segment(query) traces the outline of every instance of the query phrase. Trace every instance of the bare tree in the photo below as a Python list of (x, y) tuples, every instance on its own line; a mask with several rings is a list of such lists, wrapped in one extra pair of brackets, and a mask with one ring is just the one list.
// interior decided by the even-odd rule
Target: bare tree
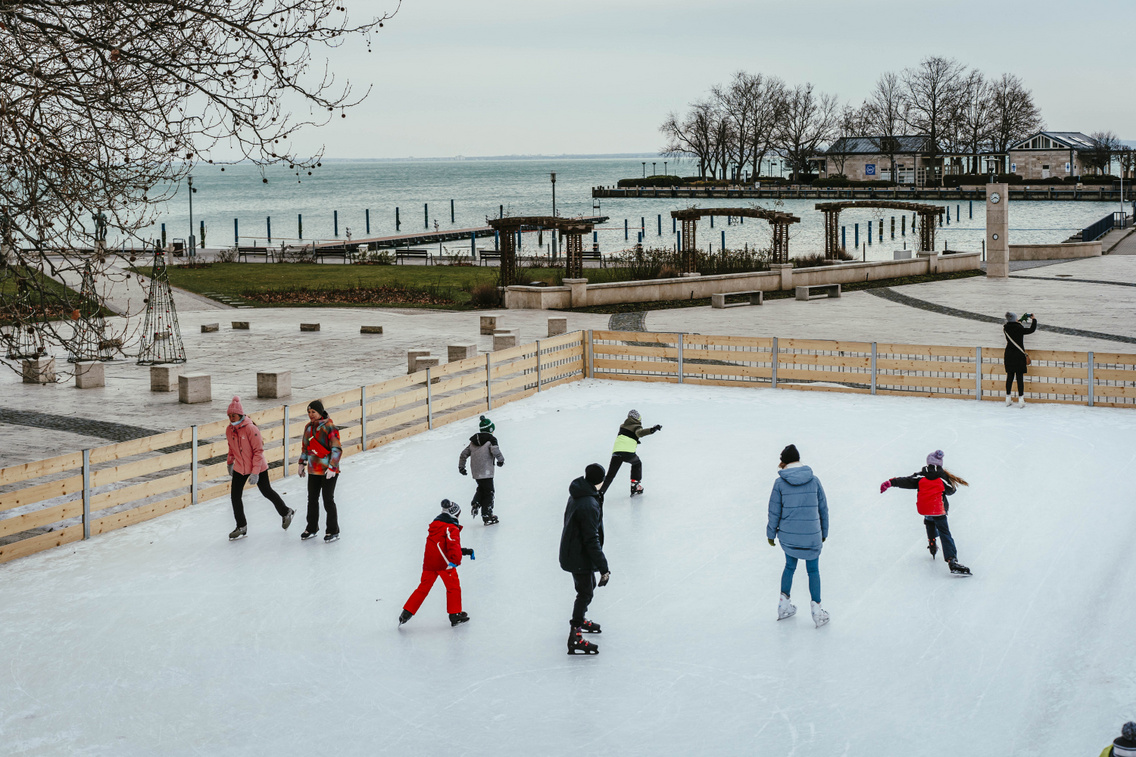
[(892, 180), (898, 183), (896, 171), (896, 155), (900, 148), (900, 138), (903, 134), (908, 118), (909, 103), (903, 83), (899, 75), (893, 72), (886, 72), (879, 77), (863, 108), (865, 127), (879, 153), (889, 156), (890, 173)]
[(320, 52), (353, 39), (369, 41), (388, 16), (352, 21), (343, 6), (321, 0), (157, 0), (45, 0), (0, 2), (0, 208), (2, 240), (12, 264), (4, 267), (0, 292), (23, 291), (22, 301), (39, 302), (39, 308), (16, 307), (6, 294), (3, 319), (20, 328), (36, 325), (48, 343), (65, 343), (72, 331), (51, 318), (44, 305), (55, 295), (58, 310), (80, 312), (78, 295), (61, 293), (44, 278), (75, 280), (89, 263), (98, 278), (124, 275), (107, 257), (81, 253), (98, 247), (89, 219), (102, 215), (111, 240), (137, 239), (139, 231), (151, 225), (157, 209), (195, 164), (247, 160), (261, 164), (286, 163), (300, 176), (319, 164), (320, 155), (298, 156), (288, 145), (297, 132), (326, 123), (360, 101), (348, 82), (337, 81)]
[(980, 172), (979, 161), (979, 153), (989, 147), (992, 141), (994, 100), (992, 88), (979, 71), (973, 70), (966, 77), (959, 109), (962, 147), (971, 155), (971, 162), (967, 173), (976, 174)]
[(835, 175), (845, 176), (845, 165), (851, 153), (849, 149), (853, 139), (865, 136), (867, 120), (866, 109), (862, 106), (858, 108), (847, 104), (841, 109), (835, 133), (836, 139), (826, 151), (826, 157), (833, 162), (835, 169)]
[(667, 140), (660, 153), (672, 156), (688, 156), (698, 161), (699, 176), (705, 178), (715, 153), (715, 106), (708, 101), (700, 101), (691, 105), (686, 115), (680, 118), (675, 112), (669, 114), (660, 129)]
[(1120, 149), (1122, 145), (1116, 134), (1111, 131), (1098, 131), (1091, 134), (1092, 145), (1090, 149), (1081, 152), (1081, 157), (1084, 164), (1095, 171), (1104, 174), (1109, 174), (1113, 157)]
[(777, 134), (777, 145), (791, 168), (793, 180), (798, 180), (803, 173), (808, 173), (810, 161), (819, 157), (821, 146), (831, 141), (838, 125), (839, 107), (835, 96), (822, 93), (814, 93), (813, 84), (804, 84), (796, 87), (786, 95), (784, 112)]
[(991, 92), (990, 135), (993, 150), (999, 154), (1003, 174), (1007, 171), (1008, 151), (1012, 145), (1045, 126), (1039, 110), (1033, 100), (1031, 91), (1026, 88), (1018, 76), (1010, 74), (1005, 74), (990, 83)]
[(710, 91), (725, 121), (729, 122), (732, 139), (725, 147), (731, 161), (740, 166), (744, 165), (747, 161), (751, 147), (749, 141), (743, 137), (751, 131), (755, 108), (754, 101), (760, 91), (763, 82), (761, 75), (752, 75), (742, 71), (737, 71), (728, 86), (716, 86)]
[(964, 80), (964, 69), (957, 61), (936, 56), (930, 56), (921, 61), (919, 65), (905, 70), (902, 77), (909, 106), (907, 113), (907, 122), (910, 127), (927, 136), (926, 159), (932, 167), (942, 152), (951, 128), (951, 120), (957, 113), (957, 106), (962, 94), (962, 84)]
[(1118, 151), (1116, 156), (1121, 170), (1121, 176), (1125, 179), (1132, 179), (1133, 169), (1136, 164), (1136, 151), (1131, 147), (1123, 144)]
[(784, 113), (787, 87), (784, 82), (777, 77), (767, 76), (754, 87), (750, 101), (753, 111), (749, 123), (750, 128), (740, 136), (748, 145), (752, 176), (757, 177), (761, 175), (761, 165), (766, 155), (775, 148), (777, 130)]

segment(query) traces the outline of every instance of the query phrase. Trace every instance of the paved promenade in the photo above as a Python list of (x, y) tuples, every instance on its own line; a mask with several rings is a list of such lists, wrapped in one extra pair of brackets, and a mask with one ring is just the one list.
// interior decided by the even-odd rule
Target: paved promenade
[[(491, 337), (479, 335), (479, 315), (497, 314), (503, 327), (519, 329), (522, 343), (546, 336), (548, 311), (455, 312), (412, 309), (331, 308), (235, 309), (178, 291), (175, 298), (189, 361), (182, 371), (212, 375), (212, 403), (180, 405), (176, 393), (149, 392), (149, 369), (126, 359), (106, 364), (107, 387), (80, 391), (69, 381), (49, 386), (23, 385), (12, 370), (0, 370), (0, 467), (164, 430), (221, 419), (231, 395), (239, 393), (250, 412), (279, 404), (279, 400), (255, 400), (255, 372), (275, 368), (292, 370), (293, 403), (405, 374), (407, 349), (426, 348), (445, 359), (447, 344), (476, 342), (481, 352), (491, 350)], [(614, 326), (659, 331), (996, 347), (1004, 345), (999, 325), (1004, 311), (1035, 312), (1042, 327), (1027, 339), (1027, 348), (1136, 352), (1136, 237), (1124, 238), (1114, 254), (1104, 257), (1015, 268), (1008, 281), (981, 277), (850, 293), (841, 298), (800, 302), (790, 299), (769, 301), (763, 306), (715, 310), (708, 307), (673, 309), (616, 316)], [(568, 329), (605, 329), (613, 321), (606, 315), (568, 313)], [(135, 282), (115, 287), (111, 300), (134, 308), (143, 288)], [(383, 325), (384, 335), (360, 335), (360, 325)], [(300, 333), (300, 322), (321, 322), (321, 332)], [(232, 320), (250, 321), (250, 331), (231, 330)], [(201, 334), (201, 324), (220, 323), (220, 332)], [(57, 368), (67, 370), (65, 354), (58, 353)]]

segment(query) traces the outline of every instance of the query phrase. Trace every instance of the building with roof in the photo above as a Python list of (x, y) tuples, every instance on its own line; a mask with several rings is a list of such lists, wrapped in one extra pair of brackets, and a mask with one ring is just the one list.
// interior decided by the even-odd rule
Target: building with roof
[[(961, 173), (964, 163), (971, 156), (959, 156), (941, 153), (933, 158), (929, 157), (930, 150), (929, 139), (926, 135), (900, 135), (895, 137), (875, 136), (840, 137), (826, 150), (818, 165), (827, 176), (842, 175), (852, 180), (867, 181), (892, 181), (891, 162), (895, 157), (895, 183), (923, 186), (929, 182), (940, 180), (944, 173)], [(979, 158), (987, 158), (987, 170), (995, 170), (994, 154), (983, 154)]]
[(1082, 155), (1096, 147), (1091, 137), (1079, 132), (1061, 132), (1039, 131), (1013, 144), (1008, 151), (1010, 172), (1022, 176), (1024, 180), (1031, 180), (1080, 176), (1084, 172), (1085, 166)]

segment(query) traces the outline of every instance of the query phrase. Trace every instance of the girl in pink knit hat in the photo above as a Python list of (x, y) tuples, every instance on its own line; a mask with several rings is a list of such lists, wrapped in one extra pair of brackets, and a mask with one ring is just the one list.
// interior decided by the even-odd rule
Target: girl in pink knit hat
[(228, 407), (229, 426), (225, 429), (228, 446), (227, 466), (232, 477), (231, 498), (236, 524), (236, 529), (229, 534), (231, 542), (247, 536), (247, 528), (242, 499), (242, 495), (246, 482), (256, 485), (263, 496), (272, 502), (282, 519), (282, 527), (287, 530), (294, 515), (294, 510), (287, 507), (280, 496), (271, 487), (268, 474), (268, 465), (264, 456), (262, 438), (259, 429), (244, 412), (239, 396), (234, 396)]

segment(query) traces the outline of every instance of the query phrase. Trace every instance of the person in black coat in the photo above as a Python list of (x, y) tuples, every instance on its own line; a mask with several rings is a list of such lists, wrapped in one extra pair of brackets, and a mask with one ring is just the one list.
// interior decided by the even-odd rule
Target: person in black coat
[[(1007, 341), (1004, 356), (1004, 362), (1006, 374), (1006, 406), (1010, 406), (1012, 402), (1011, 395), (1012, 385), (1016, 377), (1018, 390), (1018, 407), (1024, 407), (1024, 374), (1028, 371), (1027, 360), (1028, 355), (1025, 349), (1024, 335), (1034, 333), (1038, 324), (1037, 319), (1031, 314), (1025, 314), (1020, 320), (1012, 311), (1005, 314), (1006, 321), (1003, 327), (1004, 335)], [(1028, 329), (1021, 323), (1030, 318), (1032, 322)]]
[(600, 625), (584, 618), (596, 586), (595, 572), (601, 573), (598, 586), (606, 586), (610, 577), (610, 570), (603, 549), (602, 496), (598, 492), (604, 481), (605, 471), (601, 465), (593, 463), (586, 468), (585, 475), (576, 479), (570, 484), (558, 559), (562, 569), (572, 574), (576, 591), (568, 641), (568, 653), (598, 654), (598, 645), (584, 640), (582, 633), (600, 633)]

